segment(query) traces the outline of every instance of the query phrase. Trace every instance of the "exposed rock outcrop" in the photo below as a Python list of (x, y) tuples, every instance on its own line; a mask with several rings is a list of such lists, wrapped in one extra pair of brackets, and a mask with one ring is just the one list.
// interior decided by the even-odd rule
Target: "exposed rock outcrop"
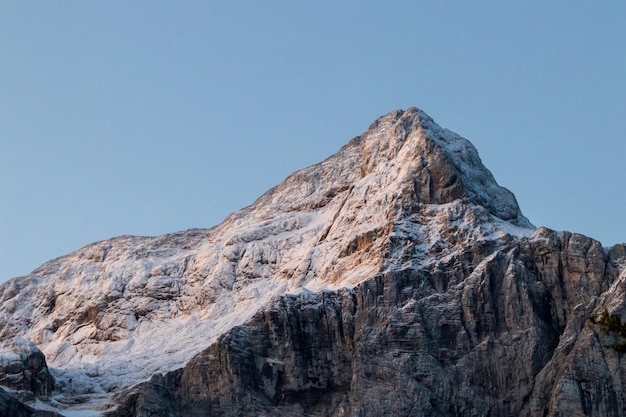
[[(469, 273), (440, 293), (432, 270), (391, 271), (361, 283), (356, 289), (283, 297), (253, 317), (245, 326), (237, 327), (188, 363), (184, 369), (154, 379), (120, 398), (123, 405), (110, 416), (161, 415), (204, 415), (227, 416), (244, 415), (377, 416), (382, 415), (419, 416), (618, 416), (626, 414), (623, 385), (626, 374), (619, 354), (605, 347), (606, 340), (586, 319), (608, 301), (613, 291), (625, 285), (626, 276), (618, 277), (617, 259), (609, 259), (597, 241), (582, 236), (539, 229), (531, 239), (504, 242), (495, 250), (470, 257), (459, 255), (453, 262)], [(159, 403), (149, 400), (156, 397), (169, 399)]]
[(20, 401), (0, 387), (0, 417), (63, 417), (62, 415), (55, 412), (34, 409)]
[(357, 416), (625, 416), (624, 368), (620, 354), (608, 348), (612, 336), (603, 335), (587, 318), (605, 309), (618, 315), (626, 313), (626, 248), (621, 244), (607, 251), (595, 240), (573, 233), (534, 228), (521, 212), (512, 193), (497, 184), (468, 140), (440, 127), (422, 111), (412, 108), (383, 116), (326, 161), (297, 172), (213, 229), (198, 229), (152, 238), (125, 236), (94, 244), (43, 265), (31, 276), (19, 278), (0, 286), (0, 342), (6, 346), (17, 337), (32, 339), (58, 371), (57, 395), (66, 404), (102, 410), (110, 404), (109, 416), (258, 416), (262, 415)]
[(16, 338), (5, 343), (5, 349), (0, 352), (0, 385), (8, 387), (12, 389), (29, 391), (38, 396), (49, 396), (54, 388), (54, 379), (48, 369), (44, 354), (31, 342), (22, 338)]

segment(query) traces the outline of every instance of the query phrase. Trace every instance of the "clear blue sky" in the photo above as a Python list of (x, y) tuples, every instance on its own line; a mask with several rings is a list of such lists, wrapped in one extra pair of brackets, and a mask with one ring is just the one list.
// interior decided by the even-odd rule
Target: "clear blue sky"
[(581, 232), (609, 245), (626, 240), (626, 2), (556, 1), (310, 1), (105, 1), (0, 1), (0, 280), (26, 274), (49, 259), (69, 253), (88, 243), (122, 234), (151, 235), (218, 224), (227, 214), (253, 202), (259, 195), (297, 169), (313, 164), (336, 152), (349, 139), (363, 132), (375, 118), (395, 109), (417, 105), (442, 125), (472, 140), (499, 183), (514, 191), (525, 214), (536, 225)]

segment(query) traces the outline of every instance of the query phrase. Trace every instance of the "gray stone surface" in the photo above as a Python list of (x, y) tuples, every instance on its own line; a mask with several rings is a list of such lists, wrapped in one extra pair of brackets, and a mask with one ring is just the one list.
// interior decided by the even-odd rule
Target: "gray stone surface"
[(56, 412), (36, 410), (20, 401), (9, 393), (0, 387), (0, 417), (64, 417)]
[[(188, 363), (184, 369), (157, 378), (119, 399), (123, 406), (110, 416), (247, 416), (270, 415), (348, 416), (626, 416), (624, 385), (626, 370), (619, 354), (603, 346), (608, 341), (586, 318), (613, 302), (613, 291), (623, 287), (625, 277), (618, 278), (615, 264), (624, 258), (609, 259), (598, 242), (580, 235), (540, 229), (531, 240), (503, 242), (497, 249), (461, 254), (452, 261), (456, 270), (445, 271), (450, 277), (446, 285), (436, 271), (391, 271), (366, 281), (353, 290), (282, 297), (241, 327), (237, 327)], [(611, 253), (618, 254), (624, 248), (616, 247)]]
[(12, 389), (28, 391), (37, 396), (49, 396), (54, 388), (54, 379), (49, 371), (44, 354), (31, 342), (22, 338), (16, 338), (5, 344), (5, 348), (0, 359), (0, 385), (8, 387)]
[[(0, 285), (0, 354), (1, 364), (21, 363), (15, 372), (5, 366), (4, 375), (21, 375), (18, 389), (26, 389), (36, 371), (10, 348), (16, 338), (27, 338), (37, 344), (57, 371), (57, 395), (69, 411), (112, 407), (110, 417), (289, 416), (471, 416), (626, 416), (623, 357), (606, 346), (615, 342), (615, 336), (605, 335), (587, 319), (606, 308), (611, 314), (626, 316), (626, 249), (622, 244), (606, 250), (599, 242), (578, 234), (533, 227), (522, 214), (512, 193), (497, 184), (469, 141), (437, 125), (426, 113), (413, 108), (384, 115), (329, 159), (297, 172), (213, 229), (191, 230), (153, 238), (124, 236), (94, 244), (43, 265), (34, 274)], [(43, 396), (52, 388), (44, 384), (31, 390)]]

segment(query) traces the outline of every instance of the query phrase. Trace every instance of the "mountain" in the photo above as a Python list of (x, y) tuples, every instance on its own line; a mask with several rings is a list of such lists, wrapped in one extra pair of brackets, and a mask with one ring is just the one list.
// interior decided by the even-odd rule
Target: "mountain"
[(219, 226), (154, 237), (123, 236), (93, 244), (45, 264), (26, 277), (14, 278), (0, 287), (0, 416), (18, 415), (113, 416), (423, 416), (626, 416), (626, 371), (615, 337), (587, 319), (605, 310), (619, 316), (625, 314), (626, 246), (606, 247), (583, 235), (534, 227), (521, 213), (513, 193), (498, 185), (469, 141), (439, 126), (421, 110), (412, 108), (387, 114), (325, 161), (297, 172), (259, 198), (254, 204), (228, 216)]

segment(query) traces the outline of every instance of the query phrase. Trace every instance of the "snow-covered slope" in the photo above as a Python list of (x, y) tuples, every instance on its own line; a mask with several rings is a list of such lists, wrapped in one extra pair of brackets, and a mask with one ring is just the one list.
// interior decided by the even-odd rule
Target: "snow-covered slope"
[(197, 229), (156, 237), (124, 236), (96, 243), (42, 265), (31, 275), (14, 279), (0, 286), (0, 341), (6, 345), (16, 337), (30, 340), (44, 353), (56, 381), (56, 397), (43, 407), (55, 407), (68, 415), (82, 408), (106, 408), (109, 397), (120, 389), (181, 366), (231, 328), (243, 323), (272, 299), (286, 294), (351, 287), (388, 269), (433, 267), (473, 243), (531, 237), (534, 228), (522, 214), (512, 193), (497, 184), (468, 140), (440, 127), (421, 110), (413, 108), (381, 116), (363, 135), (355, 138), (329, 159), (293, 174), (251, 205), (229, 216), (223, 223), (210, 229)]

